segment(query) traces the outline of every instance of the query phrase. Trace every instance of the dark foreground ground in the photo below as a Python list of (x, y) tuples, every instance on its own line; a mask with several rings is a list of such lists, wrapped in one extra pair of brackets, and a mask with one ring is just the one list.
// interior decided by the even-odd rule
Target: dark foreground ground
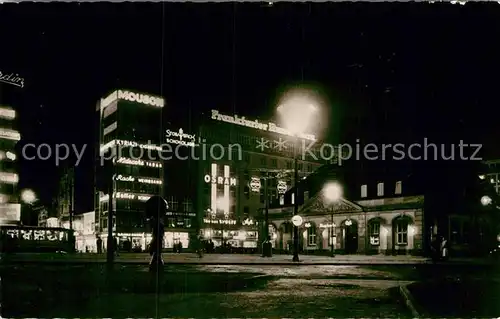
[[(88, 263), (64, 265), (31, 264), (27, 265), (3, 263), (2, 268), (2, 317), (111, 317), (115, 318), (146, 317), (194, 317), (198, 318), (219, 317), (382, 317), (401, 318), (412, 317), (399, 293), (398, 286), (409, 284), (414, 281), (439, 280), (446, 277), (473, 280), (484, 278), (493, 279), (498, 272), (492, 267), (412, 265), (376, 266), (332, 266), (212, 265), (167, 265), (163, 275), (159, 277), (152, 276), (145, 265), (115, 265), (113, 272), (107, 272), (105, 265)], [(433, 308), (429, 308), (432, 315), (438, 312)], [(420, 298), (426, 307), (429, 301)], [(422, 288), (420, 295), (428, 295)], [(440, 286), (430, 288), (438, 291)]]
[(417, 282), (411, 284), (407, 287), (414, 299), (417, 310), (421, 315), (426, 317), (430, 316), (442, 318), (496, 318), (500, 317), (500, 305), (499, 301), (500, 287), (500, 282), (487, 280), (455, 279), (450, 279), (452, 278), (429, 282)]

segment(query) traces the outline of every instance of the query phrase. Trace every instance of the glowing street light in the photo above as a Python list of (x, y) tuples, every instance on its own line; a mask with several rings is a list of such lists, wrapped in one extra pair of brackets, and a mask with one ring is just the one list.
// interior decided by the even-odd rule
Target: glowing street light
[[(325, 199), (327, 203), (332, 204), (338, 201), (342, 196), (342, 187), (338, 183), (334, 182), (329, 182), (324, 186), (323, 190), (323, 194)], [(334, 243), (333, 243), (335, 224), (333, 220), (333, 204), (331, 207), (331, 215), (330, 236), (331, 256), (334, 257), (335, 255)]]
[(21, 192), (21, 200), (25, 203), (29, 204), (33, 204), (37, 199), (36, 195), (33, 190), (29, 189), (26, 189)]
[(342, 197), (342, 189), (340, 185), (334, 182), (330, 182), (325, 185), (323, 190), (325, 198), (329, 203), (332, 203), (338, 200)]
[[(314, 117), (318, 112), (318, 107), (316, 106), (316, 102), (309, 92), (301, 90), (294, 90), (286, 94), (280, 102), (278, 109), (278, 112), (286, 129), (294, 135), (297, 141), (300, 136), (304, 133), (311, 123)], [(297, 144), (293, 147), (294, 167), (294, 192), (293, 197), (294, 211), (294, 215), (298, 215), (298, 173)], [(298, 227), (294, 225), (293, 242), (293, 257), (292, 261), (299, 262), (298, 249), (299, 251), (299, 236)]]
[(486, 206), (492, 203), (492, 199), (489, 196), (485, 195), (486, 196), (482, 196), (481, 200), (480, 200), (482, 205), (485, 206)]

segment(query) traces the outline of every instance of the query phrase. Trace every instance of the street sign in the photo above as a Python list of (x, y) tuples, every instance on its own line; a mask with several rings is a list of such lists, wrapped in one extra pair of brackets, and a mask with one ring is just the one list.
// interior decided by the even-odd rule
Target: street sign
[(297, 227), (302, 225), (303, 221), (302, 217), (299, 215), (294, 215), (292, 218), (292, 222), (294, 226), (298, 226)]

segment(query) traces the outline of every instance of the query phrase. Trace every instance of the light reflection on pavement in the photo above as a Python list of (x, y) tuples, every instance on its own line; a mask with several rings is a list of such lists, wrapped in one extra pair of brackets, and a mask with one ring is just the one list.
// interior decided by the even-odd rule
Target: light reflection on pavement
[(244, 272), (259, 273), (281, 277), (333, 277), (331, 276), (340, 277), (345, 276), (385, 278), (399, 278), (398, 274), (393, 272), (378, 270), (360, 266), (343, 266), (339, 265), (331, 266), (312, 265), (308, 266), (273, 266), (251, 265), (201, 265), (197, 267), (200, 271), (211, 272), (233, 272), (246, 273)]

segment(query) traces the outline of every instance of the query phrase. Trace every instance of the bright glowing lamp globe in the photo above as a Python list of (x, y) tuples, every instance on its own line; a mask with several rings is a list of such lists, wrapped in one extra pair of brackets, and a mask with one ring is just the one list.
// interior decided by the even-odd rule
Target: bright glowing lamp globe
[(485, 197), (484, 195), (481, 199), (481, 203), (483, 206), (487, 206), (487, 205), (491, 204), (492, 200), (490, 197), (485, 195)]
[(26, 203), (31, 204), (35, 202), (36, 201), (36, 197), (35, 193), (31, 190), (30, 189), (26, 189), (21, 192), (21, 200)]
[(334, 182), (329, 182), (331, 183), (326, 184), (323, 190), (326, 200), (331, 203), (336, 201), (340, 199), (342, 196), (342, 189), (340, 185)]

